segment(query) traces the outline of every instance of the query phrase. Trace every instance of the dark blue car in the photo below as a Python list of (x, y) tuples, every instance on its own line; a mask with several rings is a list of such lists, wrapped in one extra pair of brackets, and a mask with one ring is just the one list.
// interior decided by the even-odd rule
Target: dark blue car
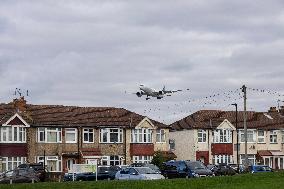
[(273, 171), (269, 166), (265, 165), (251, 165), (253, 166), (249, 166), (249, 169), (251, 173), (268, 172), (272, 172)]

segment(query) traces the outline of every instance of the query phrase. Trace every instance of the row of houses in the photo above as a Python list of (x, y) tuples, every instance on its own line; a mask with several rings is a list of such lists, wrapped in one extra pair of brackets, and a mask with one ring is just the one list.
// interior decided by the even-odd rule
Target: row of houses
[(7, 104), (0, 104), (0, 171), (10, 170), (15, 168), (20, 164), (25, 162), (38, 163), (44, 163), (50, 172), (59, 173), (69, 172), (73, 164), (80, 164), (82, 163), (91, 164), (96, 161), (102, 165), (120, 165), (138, 162), (145, 163), (149, 163), (151, 160), (155, 151), (160, 151), (167, 155), (172, 155), (168, 150), (169, 142), (169, 126), (163, 124), (122, 108), (105, 108), (83, 107), (26, 104), (26, 100), (23, 97)]
[[(228, 111), (206, 110), (201, 110), (176, 122), (171, 125), (170, 137), (172, 145), (172, 151), (176, 154), (178, 159), (194, 159), (203, 161), (206, 164), (211, 164), (230, 163), (235, 164), (238, 162), (241, 164), (245, 164), (245, 142), (243, 112)], [(277, 111), (276, 107), (272, 107), (268, 112), (258, 112), (250, 111), (246, 112), (247, 116), (247, 156), (250, 164), (265, 164), (275, 169), (284, 169), (284, 107)]]
[[(245, 147), (244, 145), (243, 112), (238, 112), (238, 116), (234, 111), (200, 110), (170, 125), (164, 124), (122, 108), (102, 107), (103, 108), (52, 105), (37, 105), (27, 104), (25, 99), (22, 97), (10, 103), (0, 105), (0, 172), (13, 169), (22, 163), (28, 162), (35, 163), (44, 163), (51, 173), (61, 174), (69, 171), (73, 164), (83, 163), (90, 164), (97, 162), (102, 165), (121, 165), (139, 162), (144, 163), (150, 162), (155, 152), (159, 151), (170, 158), (189, 160), (200, 160), (207, 164), (231, 163), (244, 162)], [(259, 163), (268, 165), (276, 169), (284, 169), (284, 108), (282, 107), (279, 111), (272, 107), (268, 112), (247, 112), (248, 140), (248, 159), (253, 164)]]

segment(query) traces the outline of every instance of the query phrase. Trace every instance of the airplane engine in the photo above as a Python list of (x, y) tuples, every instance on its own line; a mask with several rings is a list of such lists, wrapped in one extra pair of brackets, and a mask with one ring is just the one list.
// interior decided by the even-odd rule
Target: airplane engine
[(159, 91), (159, 95), (163, 95), (165, 93), (163, 91)]
[(136, 94), (139, 98), (140, 96), (141, 98), (142, 94), (141, 92), (137, 92)]

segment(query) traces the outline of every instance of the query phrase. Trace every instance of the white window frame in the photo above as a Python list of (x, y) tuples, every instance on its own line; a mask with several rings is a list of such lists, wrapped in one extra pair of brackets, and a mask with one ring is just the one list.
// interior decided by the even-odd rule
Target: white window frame
[(227, 164), (232, 163), (233, 159), (233, 156), (231, 155), (225, 155), (221, 154), (219, 155), (213, 155), (212, 163), (216, 165), (224, 163)]
[[(38, 128), (37, 129), (37, 142), (40, 143), (62, 143), (62, 129), (60, 128), (56, 128), (44, 127), (40, 127)], [(48, 132), (56, 133), (56, 141), (51, 141), (51, 142), (47, 140), (49, 139), (47, 134), (50, 133)], [(40, 134), (43, 134), (43, 141), (40, 137)]]
[(101, 161), (101, 165), (110, 165), (108, 166), (113, 165), (123, 165), (123, 156), (115, 155), (111, 155), (113, 156), (102, 156)]
[(26, 163), (26, 159), (28, 158), (25, 157), (2, 157), (2, 170), (0, 170), (0, 172), (4, 172), (6, 171), (13, 170), (19, 166), (21, 164)]
[(198, 138), (197, 136), (198, 140), (197, 139), (198, 143), (206, 143), (207, 141), (207, 134), (206, 130), (200, 129), (199, 128), (197, 134)]
[[(248, 154), (247, 153), (248, 161), (252, 163), (252, 165), (255, 165), (256, 161), (256, 159), (255, 154)], [(243, 164), (244, 166), (245, 162), (245, 154), (240, 154), (239, 158), (240, 156), (239, 160), (240, 158), (240, 164)]]
[(17, 125), (13, 125), (11, 126), (1, 126), (0, 129), (0, 142), (3, 143), (26, 143), (26, 128), (25, 126)]
[(145, 128), (142, 128), (138, 129), (132, 129), (131, 138), (131, 143), (152, 143), (153, 139), (152, 141), (152, 135), (153, 129)]
[[(83, 143), (94, 143), (94, 136), (95, 132), (94, 134), (94, 129), (90, 128), (84, 128), (83, 131), (83, 135), (82, 133), (83, 137), (82, 135), (83, 141)], [(85, 133), (87, 136), (87, 140), (85, 140)]]
[(156, 142), (159, 143), (166, 143), (166, 133), (165, 129), (157, 129), (156, 132)]
[[(256, 143), (256, 130), (254, 129), (247, 129), (247, 143)], [(239, 139), (240, 141), (238, 142), (242, 143), (245, 143), (244, 129), (240, 129), (239, 132)], [(252, 140), (248, 140), (250, 139), (249, 136), (250, 135), (252, 135)]]
[[(77, 128), (65, 128), (65, 143), (77, 143)], [(67, 134), (71, 134), (74, 135), (74, 140), (67, 140)]]
[[(123, 129), (117, 128), (102, 128), (104, 129), (100, 129), (100, 143), (118, 143), (123, 143)], [(118, 140), (119, 141), (114, 141), (112, 142), (111, 140), (111, 136), (110, 138), (111, 133), (113, 134), (117, 134)], [(106, 141), (104, 141), (104, 134), (106, 134)]]
[(153, 156), (132, 156), (132, 162), (135, 163), (147, 163), (145, 164), (150, 163), (151, 163), (151, 162), (153, 158)]
[(230, 129), (217, 129), (213, 131), (212, 130), (213, 138), (213, 143), (232, 143), (232, 130)]
[(279, 130), (270, 130), (269, 133), (269, 138), (270, 144), (277, 144), (278, 143), (278, 139), (277, 141), (278, 137), (277, 135), (278, 131)]
[[(265, 143), (265, 130), (257, 130), (257, 143)], [(260, 132), (263, 132), (263, 135), (260, 135)]]
[[(62, 172), (62, 163), (61, 156), (37, 156), (37, 162), (40, 163), (44, 164), (44, 159), (45, 161), (45, 165), (48, 171), (51, 172)], [(55, 167), (52, 167), (56, 169), (54, 170), (49, 169), (51, 168), (51, 162), (54, 163), (55, 163)]]

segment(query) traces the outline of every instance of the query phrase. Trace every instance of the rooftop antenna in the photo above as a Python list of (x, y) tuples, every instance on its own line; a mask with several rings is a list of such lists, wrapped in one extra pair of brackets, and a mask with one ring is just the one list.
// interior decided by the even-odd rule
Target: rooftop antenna
[[(16, 88), (14, 92), (14, 96), (16, 96), (23, 97), (21, 96), (25, 97), (24, 96), (21, 89), (20, 88)], [(26, 96), (29, 97), (29, 90), (26, 90)]]

